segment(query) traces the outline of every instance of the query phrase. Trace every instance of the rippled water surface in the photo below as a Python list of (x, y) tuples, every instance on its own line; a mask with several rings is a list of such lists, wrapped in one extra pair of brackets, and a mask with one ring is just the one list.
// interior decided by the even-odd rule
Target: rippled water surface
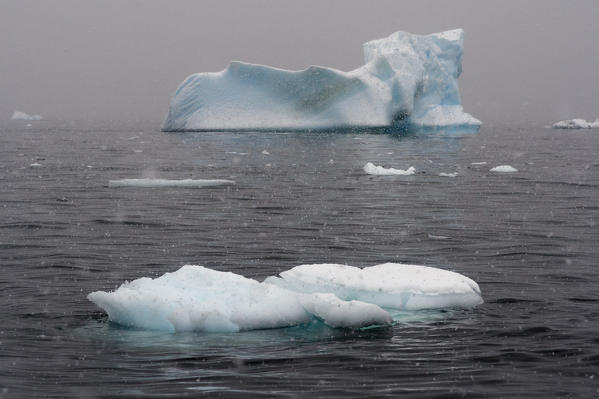
[[(599, 268), (599, 132), (483, 126), (479, 134), (439, 132), (399, 136), (361, 132), (330, 134), (298, 133), (220, 133), (166, 134), (152, 128), (102, 130), (40, 121), (29, 127), (20, 122), (0, 127), (0, 291), (0, 397), (136, 397), (155, 396), (292, 397), (296, 396), (327, 397), (594, 397), (599, 395)], [(457, 271), (479, 282), (486, 303), (472, 310), (430, 315), (388, 328), (359, 331), (333, 330), (323, 325), (227, 334), (170, 334), (128, 330), (112, 324), (85, 296), (93, 290), (112, 290), (124, 281), (173, 271), (185, 264), (198, 264), (259, 279), (301, 264), (326, 262), (365, 266), (388, 262), (424, 264)], [(108, 180), (143, 177), (236, 180), (236, 185), (204, 188), (109, 188)], [(368, 176), (361, 169), (367, 162), (400, 169), (417, 168), (414, 176)], [(493, 173), (488, 170), (503, 163), (514, 166), (517, 173)], [(457, 171), (457, 177), (438, 176)]]

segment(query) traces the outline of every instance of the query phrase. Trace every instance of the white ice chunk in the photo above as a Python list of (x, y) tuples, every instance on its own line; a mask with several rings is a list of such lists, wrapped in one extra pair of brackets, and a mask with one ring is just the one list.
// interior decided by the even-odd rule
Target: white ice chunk
[(457, 80), (461, 73), (463, 49), (463, 29), (425, 35), (396, 32), (385, 38), (371, 41), (363, 44), (365, 65), (350, 72), (315, 65), (301, 71), (292, 71), (266, 66), (233, 61), (221, 72), (193, 74), (184, 80), (177, 89), (171, 101), (168, 113), (163, 125), (164, 131), (210, 130), (334, 129), (338, 128), (379, 127), (479, 126), (481, 122), (462, 110)]
[(44, 118), (40, 115), (30, 115), (24, 112), (18, 111), (14, 111), (14, 112), (11, 117), (11, 120), (26, 120), (30, 121), (35, 120), (41, 120)]
[(151, 178), (143, 178), (139, 179), (130, 179), (110, 180), (108, 184), (111, 187), (143, 187), (148, 188), (171, 187), (179, 187), (194, 188), (209, 187), (225, 185), (235, 184), (235, 181), (222, 179), (189, 179), (175, 180)]
[(597, 119), (593, 122), (587, 121), (584, 119), (579, 118), (575, 118), (570, 120), (565, 120), (557, 122), (552, 125), (552, 128), (557, 129), (599, 129), (599, 119)]
[(438, 176), (443, 177), (455, 177), (459, 175), (458, 172), (449, 172), (451, 173), (446, 172), (442, 172), (438, 174), (440, 175)]
[(412, 166), (406, 170), (390, 168), (385, 168), (381, 166), (376, 166), (372, 163), (368, 162), (363, 168), (364, 172), (371, 175), (413, 175), (415, 172), (415, 168)]
[(392, 322), (392, 315), (385, 308), (400, 310), (432, 309), (448, 307), (472, 307), (483, 302), (478, 285), (473, 281), (459, 274), (429, 267), (397, 264), (385, 264), (362, 269), (349, 266), (323, 264), (299, 266), (281, 274), (281, 277), (270, 277), (261, 283), (230, 272), (221, 272), (198, 266), (187, 265), (172, 273), (153, 279), (144, 277), (122, 285), (114, 292), (97, 291), (89, 294), (87, 298), (104, 310), (112, 321), (122, 325), (137, 328), (172, 332), (185, 331), (230, 332), (255, 329), (273, 328), (304, 324), (316, 318), (333, 327), (355, 328), (373, 325), (384, 325)]
[(510, 165), (499, 165), (489, 170), (492, 172), (509, 173), (518, 172), (518, 170)]
[(346, 265), (328, 264), (302, 265), (281, 273), (279, 277), (269, 277), (265, 282), (302, 293), (331, 293), (343, 300), (357, 300), (377, 305), (384, 308), (407, 310), (429, 309), (455, 307), (470, 308), (482, 303), (480, 289), (474, 281), (458, 273), (430, 267), (404, 264), (387, 263), (362, 269)]

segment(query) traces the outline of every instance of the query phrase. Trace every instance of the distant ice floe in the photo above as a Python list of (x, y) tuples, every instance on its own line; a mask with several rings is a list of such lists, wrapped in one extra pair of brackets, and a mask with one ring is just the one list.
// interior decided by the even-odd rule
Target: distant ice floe
[(233, 273), (216, 271), (201, 266), (187, 265), (174, 272), (152, 279), (146, 277), (122, 284), (115, 292), (96, 291), (89, 294), (88, 299), (104, 310), (112, 322), (135, 328), (170, 332), (193, 331), (216, 332), (233, 332), (256, 329), (275, 328), (306, 324), (314, 320), (319, 320), (332, 327), (357, 328), (374, 325), (390, 325), (397, 311), (412, 311), (447, 308), (471, 308), (483, 302), (477, 282), (457, 273), (424, 266), (388, 263), (362, 269), (350, 266), (334, 264), (322, 264), (302, 265), (281, 273), (279, 277), (269, 277), (262, 283)]
[(587, 121), (584, 119), (578, 118), (569, 120), (565, 120), (557, 122), (552, 125), (552, 128), (557, 129), (599, 129), (599, 119), (597, 119), (593, 122)]
[(481, 122), (462, 109), (457, 80), (462, 71), (464, 32), (462, 28), (428, 35), (419, 35), (399, 31), (385, 38), (369, 41), (363, 45), (365, 65), (348, 72), (321, 66), (313, 66), (301, 71), (293, 71), (267, 66), (234, 61), (221, 72), (196, 73), (186, 78), (175, 91), (170, 103), (168, 114), (163, 124), (163, 131), (282, 130), (326, 130), (362, 128), (397, 128), (479, 127)]
[(18, 111), (14, 111), (14, 112), (11, 117), (11, 120), (26, 120), (28, 121), (41, 120), (44, 118), (40, 115), (30, 115), (24, 112)]
[(151, 178), (142, 178), (140, 179), (130, 179), (110, 180), (108, 184), (111, 187), (143, 187), (148, 188), (171, 187), (179, 187), (196, 188), (229, 185), (235, 184), (235, 181), (222, 179), (189, 179), (175, 180)]
[(364, 172), (371, 175), (402, 175), (406, 176), (415, 174), (415, 169), (412, 165), (406, 170), (390, 168), (385, 168), (381, 166), (377, 166), (370, 162), (368, 162), (363, 168)]
[(438, 174), (440, 175), (438, 176), (443, 177), (456, 177), (460, 174), (457, 172), (442, 172)]
[(490, 173), (491, 172), (509, 173), (518, 172), (518, 170), (510, 165), (500, 165), (490, 169)]

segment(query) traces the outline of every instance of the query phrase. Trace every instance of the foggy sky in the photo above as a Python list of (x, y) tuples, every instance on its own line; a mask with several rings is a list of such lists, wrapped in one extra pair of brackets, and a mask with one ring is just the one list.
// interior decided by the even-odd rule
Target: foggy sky
[(460, 27), (465, 29), (465, 52), (460, 87), (464, 109), (486, 123), (536, 123), (546, 125), (560, 119), (579, 117), (590, 119), (599, 118), (599, 1), (564, 1), (548, 0), (526, 1), (322, 1), (160, 1), (0, 0), (0, 123), (10, 118), (13, 111), (19, 110), (61, 120), (144, 121), (159, 126), (166, 114), (170, 97), (180, 82), (191, 73), (223, 70), (232, 59), (292, 69), (302, 69), (311, 65), (322, 65), (348, 71), (363, 64), (362, 43), (401, 30), (424, 34)]

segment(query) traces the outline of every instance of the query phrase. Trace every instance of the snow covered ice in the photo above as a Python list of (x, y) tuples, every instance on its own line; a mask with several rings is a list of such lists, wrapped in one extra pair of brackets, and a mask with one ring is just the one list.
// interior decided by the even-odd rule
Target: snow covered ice
[(23, 120), (30, 121), (37, 120), (41, 120), (44, 118), (40, 115), (30, 115), (24, 112), (18, 111), (14, 111), (14, 112), (11, 117), (11, 120)]
[(385, 38), (368, 42), (363, 45), (366, 65), (349, 72), (326, 67), (313, 66), (301, 71), (290, 71), (273, 67), (232, 61), (222, 72), (193, 74), (184, 80), (174, 94), (162, 129), (166, 131), (220, 130), (261, 130), (284, 129), (310, 130), (366, 127), (381, 128), (437, 127), (458, 126), (478, 127), (481, 122), (462, 110), (457, 80), (460, 74), (463, 51), (463, 29), (449, 31), (427, 35), (417, 35), (399, 31)]
[(302, 265), (281, 273), (279, 277), (269, 277), (264, 281), (297, 292), (310, 293), (329, 292), (344, 300), (359, 300), (386, 308), (409, 310), (433, 309), (449, 307), (472, 307), (482, 302), (478, 285), (472, 280), (460, 274), (436, 268), (417, 265), (387, 263), (361, 269), (357, 267), (334, 264), (324, 264)]
[(569, 120), (565, 120), (557, 122), (552, 125), (552, 128), (557, 129), (599, 129), (599, 119), (597, 119), (593, 122), (587, 121), (584, 119), (577, 118)]
[(194, 188), (209, 187), (235, 184), (235, 181), (223, 179), (186, 179), (176, 180), (152, 178), (142, 178), (140, 179), (130, 179), (110, 180), (108, 184), (111, 187), (141, 187), (148, 188), (171, 187), (181, 187)]
[(415, 172), (415, 168), (412, 166), (405, 170), (392, 168), (386, 168), (381, 166), (377, 166), (370, 162), (368, 162), (363, 168), (364, 172), (371, 175), (405, 175), (403, 176), (413, 175)]
[(122, 285), (114, 292), (97, 291), (89, 294), (87, 298), (104, 310), (113, 322), (134, 328), (173, 332), (187, 331), (226, 332), (282, 327), (306, 324), (318, 319), (332, 327), (357, 328), (366, 326), (392, 324), (392, 311), (446, 308), (470, 308), (482, 303), (479, 286), (472, 280), (457, 273), (430, 267), (389, 263), (362, 269), (350, 266), (330, 264), (302, 265), (282, 273), (277, 277), (269, 277), (262, 283), (233, 273), (216, 271), (200, 266), (187, 265), (172, 273), (153, 279), (144, 277)]

